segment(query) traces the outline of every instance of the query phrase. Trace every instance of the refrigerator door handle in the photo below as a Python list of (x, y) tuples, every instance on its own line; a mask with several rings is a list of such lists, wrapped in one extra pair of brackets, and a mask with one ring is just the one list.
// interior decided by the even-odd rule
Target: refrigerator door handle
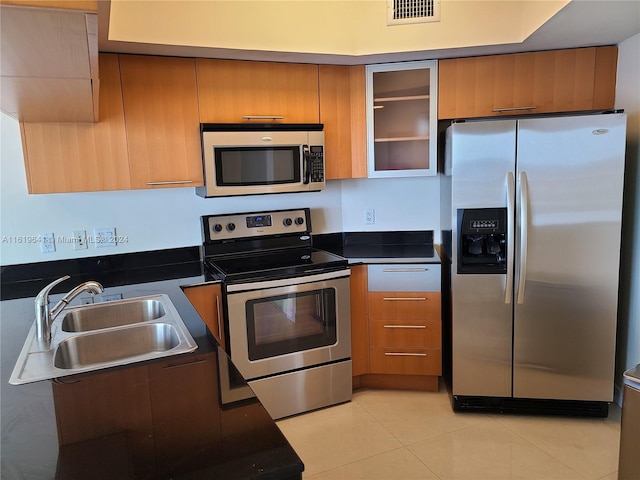
[(520, 250), (518, 287), (517, 298), (517, 303), (520, 304), (524, 303), (525, 288), (527, 265), (527, 241), (529, 217), (529, 203), (528, 205), (529, 195), (526, 171), (519, 174), (520, 188)]
[(507, 268), (505, 292), (505, 304), (511, 303), (513, 295), (513, 270), (514, 248), (514, 225), (515, 217), (514, 213), (515, 201), (515, 184), (513, 171), (506, 174), (507, 198)]

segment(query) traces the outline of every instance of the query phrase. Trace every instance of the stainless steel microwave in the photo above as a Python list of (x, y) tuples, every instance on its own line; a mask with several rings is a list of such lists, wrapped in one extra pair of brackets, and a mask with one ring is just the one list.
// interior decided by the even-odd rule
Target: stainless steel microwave
[(196, 193), (203, 197), (212, 197), (280, 193), (319, 191), (325, 189), (324, 134), (322, 124), (201, 124), (201, 133), (205, 186), (196, 188)]

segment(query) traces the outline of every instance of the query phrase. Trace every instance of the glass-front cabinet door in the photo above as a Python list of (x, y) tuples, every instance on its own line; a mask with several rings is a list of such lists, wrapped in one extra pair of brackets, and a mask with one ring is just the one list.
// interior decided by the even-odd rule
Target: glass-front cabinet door
[(437, 60), (371, 65), (367, 66), (366, 91), (367, 113), (368, 177), (387, 177), (428, 176), (437, 174)]

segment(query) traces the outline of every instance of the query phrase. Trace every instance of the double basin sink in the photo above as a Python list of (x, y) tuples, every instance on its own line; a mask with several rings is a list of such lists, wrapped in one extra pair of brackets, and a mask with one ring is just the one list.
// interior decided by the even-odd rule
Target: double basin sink
[(167, 294), (160, 294), (66, 309), (52, 324), (52, 340), (47, 347), (36, 339), (35, 323), (28, 335), (9, 382), (16, 385), (81, 373), (194, 351), (197, 346)]

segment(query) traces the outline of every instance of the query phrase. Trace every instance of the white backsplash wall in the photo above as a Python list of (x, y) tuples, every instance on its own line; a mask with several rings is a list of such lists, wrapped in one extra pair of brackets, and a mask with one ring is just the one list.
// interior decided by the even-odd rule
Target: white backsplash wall
[[(342, 181), (342, 215), (344, 231), (434, 230), (434, 242), (439, 244), (440, 216), (440, 187), (438, 177), (405, 177), (407, 178), (371, 179), (355, 179)], [(375, 224), (365, 224), (365, 213), (367, 209), (375, 209)]]
[[(206, 199), (196, 196), (194, 188), (119, 191), (64, 194), (31, 195), (27, 193), (26, 177), (18, 121), (4, 114), (0, 114), (0, 265), (6, 265), (125, 253), (199, 245), (202, 241), (199, 216), (209, 214), (245, 212), (278, 209), (310, 207), (312, 211), (312, 227), (314, 232), (337, 232), (342, 230), (341, 193), (341, 181), (328, 182), (326, 190), (320, 192)], [(71, 237), (74, 230), (85, 230), (90, 237), (96, 227), (115, 227), (117, 236), (123, 237), (123, 242), (114, 247), (97, 248), (90, 242), (87, 250), (74, 250), (71, 243), (56, 243), (55, 253), (41, 253), (39, 243), (28, 242), (42, 233), (52, 232), (57, 237)]]

